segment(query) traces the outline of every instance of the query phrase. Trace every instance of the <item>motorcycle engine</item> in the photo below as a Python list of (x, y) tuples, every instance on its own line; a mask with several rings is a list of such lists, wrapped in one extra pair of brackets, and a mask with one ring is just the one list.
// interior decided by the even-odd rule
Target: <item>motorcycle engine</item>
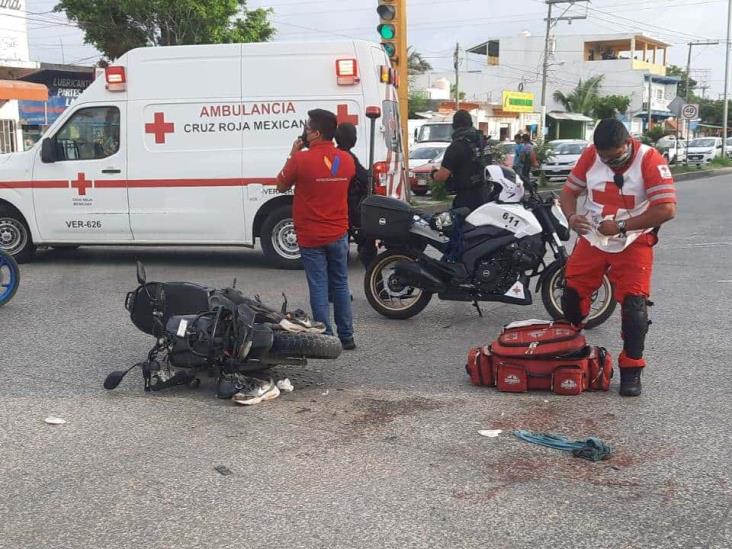
[(539, 266), (544, 254), (544, 244), (541, 236), (525, 238), (518, 242), (511, 243), (492, 256), (481, 260), (477, 266), (474, 278), (475, 283), (484, 291), (493, 294), (505, 294), (516, 281), (520, 274), (533, 270)]

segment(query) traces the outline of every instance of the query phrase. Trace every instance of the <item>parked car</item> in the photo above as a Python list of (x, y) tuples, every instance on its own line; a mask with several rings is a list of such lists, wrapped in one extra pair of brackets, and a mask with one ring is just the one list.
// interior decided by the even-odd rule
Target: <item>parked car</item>
[(416, 195), (421, 196), (426, 195), (430, 188), (430, 184), (432, 181), (432, 172), (440, 168), (444, 155), (444, 149), (435, 159), (409, 171), (409, 178), (411, 191)]
[(418, 146), (411, 150), (409, 156), (409, 168), (412, 169), (419, 167), (433, 160), (442, 154), (449, 145), (448, 143), (434, 143), (428, 145)]
[(589, 144), (589, 142), (584, 140), (555, 140), (549, 143), (552, 152), (541, 166), (540, 170), (546, 178), (551, 179), (559, 178), (563, 179), (569, 176), (570, 172), (574, 168), (582, 153)]
[(680, 139), (678, 142), (676, 140), (670, 141), (671, 145), (666, 145), (665, 143), (660, 145), (661, 140), (655, 144), (655, 148), (659, 151), (669, 164), (672, 164), (685, 161), (687, 156), (687, 146), (686, 141)]
[(711, 162), (712, 160), (721, 156), (722, 152), (722, 138), (718, 137), (706, 137), (694, 139), (688, 143), (687, 154), (688, 163), (700, 165)]
[[(676, 135), (667, 135), (660, 138), (655, 144), (656, 149), (666, 149), (670, 147), (674, 147), (677, 141)], [(679, 143), (684, 142), (684, 140), (678, 139)]]
[(725, 153), (728, 157), (732, 158), (732, 137), (728, 137), (726, 141), (725, 149)]

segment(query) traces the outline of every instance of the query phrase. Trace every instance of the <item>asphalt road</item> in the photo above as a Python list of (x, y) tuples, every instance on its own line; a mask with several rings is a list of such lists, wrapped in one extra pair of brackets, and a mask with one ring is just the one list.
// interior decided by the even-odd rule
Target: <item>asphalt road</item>
[[(563, 398), (544, 393), (513, 395), (470, 386), (464, 371), (464, 356), (469, 345), (489, 342), (507, 321), (545, 316), (540, 303), (530, 307), (487, 305), (485, 319), (478, 318), (469, 304), (433, 302), (422, 315), (405, 322), (386, 321), (370, 309), (362, 293), (362, 268), (354, 260), (351, 272), (359, 349), (334, 361), (313, 362), (306, 368), (287, 368), (297, 390), (271, 402), (244, 409), (213, 397), (213, 384), (145, 395), (139, 373), (129, 376), (114, 393), (101, 387), (105, 374), (143, 359), (151, 341), (133, 328), (123, 309), (124, 294), (134, 287), (134, 258), (146, 261), (150, 279), (180, 279), (225, 286), (236, 276), (241, 286), (276, 303), (283, 289), (296, 307), (307, 305), (303, 273), (267, 269), (258, 251), (232, 250), (83, 248), (75, 252), (41, 252), (35, 263), (23, 266), (23, 284), (15, 299), (0, 311), (0, 547), (126, 548), (201, 547), (598, 547), (720, 548), (732, 546), (730, 471), (731, 376), (730, 311), (732, 307), (732, 221), (732, 176), (680, 183), (680, 217), (663, 229), (657, 261), (643, 397), (632, 400), (618, 397), (616, 380), (610, 392)], [(573, 437), (599, 436), (616, 448), (612, 460), (593, 463), (519, 441), (509, 433), (516, 428), (557, 432)], [(591, 341), (619, 353), (619, 314), (589, 334)], [(505, 429), (499, 438), (481, 438), (479, 429)], [(49, 415), (67, 420), (61, 427), (43, 423)], [(225, 476), (214, 469), (222, 464), (233, 473)]]

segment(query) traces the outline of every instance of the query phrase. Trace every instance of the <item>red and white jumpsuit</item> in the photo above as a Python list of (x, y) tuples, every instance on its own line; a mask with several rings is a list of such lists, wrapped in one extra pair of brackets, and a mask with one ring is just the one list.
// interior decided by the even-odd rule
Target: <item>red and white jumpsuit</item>
[[(579, 238), (566, 267), (567, 287), (575, 290), (579, 296), (579, 312), (583, 318), (590, 313), (591, 295), (601, 286), (603, 274), (607, 273), (615, 288), (614, 298), (623, 306), (623, 337), (626, 345), (619, 358), (619, 367), (644, 367), (642, 351), (647, 325), (646, 302), (650, 294), (653, 263), (653, 247), (658, 240), (654, 229), (627, 231), (627, 236), (606, 237), (595, 230)], [(676, 193), (670, 169), (661, 155), (653, 148), (633, 140), (633, 155), (630, 164), (621, 170), (613, 170), (601, 161), (593, 144), (586, 148), (563, 188), (577, 197), (585, 196), (585, 205), (579, 199), (577, 213), (585, 216), (596, 226), (605, 219), (624, 220), (640, 215), (653, 205), (676, 202)], [(640, 353), (636, 340), (635, 352), (629, 352), (628, 328), (633, 319), (627, 322), (627, 296), (639, 302), (642, 297), (646, 324), (640, 342)], [(617, 173), (623, 176), (622, 190), (613, 182)], [(629, 339), (638, 339), (637, 334)]]

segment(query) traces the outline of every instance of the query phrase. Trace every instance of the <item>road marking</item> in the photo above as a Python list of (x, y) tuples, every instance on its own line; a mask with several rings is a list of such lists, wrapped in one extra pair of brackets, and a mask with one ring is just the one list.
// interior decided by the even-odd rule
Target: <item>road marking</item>
[(732, 242), (713, 242), (711, 243), (705, 243), (691, 244), (684, 246), (679, 246), (676, 248), (683, 249), (697, 247), (702, 247), (704, 248), (709, 247), (724, 246), (728, 246), (732, 245)]

